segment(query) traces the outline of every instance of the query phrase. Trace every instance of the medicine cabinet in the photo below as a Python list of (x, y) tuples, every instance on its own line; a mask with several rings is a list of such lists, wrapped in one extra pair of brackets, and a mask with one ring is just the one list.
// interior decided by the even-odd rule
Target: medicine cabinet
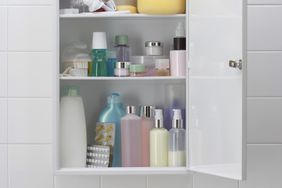
[[(246, 145), (245, 141), (246, 113), (245, 107), (246, 89), (246, 69), (244, 35), (244, 11), (245, 3), (240, 0), (189, 0), (187, 3), (186, 14), (172, 15), (117, 14), (59, 15), (58, 48), (57, 79), (56, 89), (57, 93), (57, 113), (59, 108), (59, 101), (62, 89), (66, 85), (77, 85), (80, 89), (80, 93), (84, 101), (87, 124), (88, 144), (93, 144), (93, 133), (100, 110), (105, 106), (106, 96), (112, 92), (119, 92), (125, 104), (135, 105), (148, 104), (164, 106), (166, 102), (167, 87), (175, 86), (182, 89), (175, 94), (186, 104), (187, 158), (187, 167), (175, 168), (166, 167), (162, 168), (105, 168), (101, 169), (91, 168), (61, 168), (60, 163), (59, 138), (59, 120), (56, 124), (56, 175), (91, 175), (148, 174), (184, 174), (196, 172), (234, 179), (241, 180), (245, 178), (246, 159), (245, 155)], [(60, 73), (63, 71), (61, 59), (63, 49), (69, 44), (76, 41), (87, 42), (89, 53), (91, 49), (92, 33), (96, 31), (103, 31), (107, 33), (108, 47), (114, 49), (114, 35), (125, 34), (129, 36), (129, 44), (133, 55), (144, 55), (144, 43), (148, 40), (155, 40), (164, 42), (164, 55), (168, 56), (173, 40), (176, 27), (180, 21), (186, 25), (187, 51), (187, 75), (183, 77), (139, 77), (135, 78), (129, 77), (120, 78), (112, 77), (60, 77)], [(57, 8), (66, 8), (67, 0), (60, 0)], [(59, 119), (59, 112), (56, 118)]]

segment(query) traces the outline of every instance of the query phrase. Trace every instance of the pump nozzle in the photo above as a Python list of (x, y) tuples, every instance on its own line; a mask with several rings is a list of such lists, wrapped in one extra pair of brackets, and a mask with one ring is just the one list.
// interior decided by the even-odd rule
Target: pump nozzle
[(172, 123), (173, 128), (183, 128), (183, 122), (182, 118), (181, 109), (173, 109), (173, 115), (174, 113)]
[(162, 109), (155, 109), (155, 127), (158, 128), (163, 128), (163, 113)]

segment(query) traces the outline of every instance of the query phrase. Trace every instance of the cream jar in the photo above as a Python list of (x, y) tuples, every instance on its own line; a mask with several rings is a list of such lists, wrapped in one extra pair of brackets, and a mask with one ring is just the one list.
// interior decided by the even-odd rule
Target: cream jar
[(147, 56), (161, 56), (163, 51), (163, 49), (161, 43), (162, 42), (156, 41), (146, 41), (145, 44), (145, 52)]
[(115, 70), (114, 71), (114, 75), (117, 77), (125, 77), (129, 76), (129, 67), (130, 63), (128, 62), (116, 62)]

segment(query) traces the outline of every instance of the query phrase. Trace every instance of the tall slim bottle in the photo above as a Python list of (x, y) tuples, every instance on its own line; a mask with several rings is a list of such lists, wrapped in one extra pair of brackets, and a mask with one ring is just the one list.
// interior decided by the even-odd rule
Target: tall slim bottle
[(127, 115), (123, 116), (121, 120), (121, 148), (122, 166), (125, 167), (140, 167), (142, 166), (141, 145), (141, 119), (139, 116), (135, 115), (135, 107), (133, 106), (128, 106), (127, 109)]
[(78, 89), (75, 87), (66, 88), (66, 95), (61, 98), (60, 107), (60, 143), (61, 167), (70, 168), (82, 168), (86, 166), (87, 137), (86, 136), (86, 122), (85, 118), (84, 107), (82, 99), (78, 94)]
[(154, 107), (152, 106), (141, 106), (140, 112), (141, 118), (141, 130), (142, 148), (141, 153), (142, 151), (142, 165), (143, 167), (147, 167), (150, 166), (150, 130), (154, 128), (154, 120), (153, 113)]
[(121, 102), (120, 95), (117, 93), (112, 93), (112, 95), (108, 96), (107, 101), (107, 105), (102, 111), (100, 114), (98, 122), (109, 123), (115, 123), (115, 128), (116, 126), (115, 133), (115, 141), (113, 151), (113, 159), (112, 166), (115, 167), (121, 167), (121, 133), (120, 124), (121, 116), (122, 118), (125, 114), (124, 108), (122, 103)]
[(119, 62), (130, 62), (130, 52), (128, 44), (128, 36), (126, 35), (119, 35), (115, 37), (116, 51), (116, 55), (118, 63)]
[(185, 150), (186, 152), (185, 143), (185, 131), (183, 128), (183, 122), (181, 113), (181, 109), (174, 109), (173, 111), (174, 113), (172, 123), (172, 129), (170, 129), (169, 134), (169, 151), (168, 160), (169, 166), (174, 167), (178, 167), (185, 166), (186, 164), (186, 155)]
[(150, 166), (153, 167), (164, 167), (168, 166), (168, 136), (169, 138), (168, 131), (164, 128), (163, 127), (163, 111), (160, 109), (156, 109), (155, 112), (155, 128), (150, 131)]

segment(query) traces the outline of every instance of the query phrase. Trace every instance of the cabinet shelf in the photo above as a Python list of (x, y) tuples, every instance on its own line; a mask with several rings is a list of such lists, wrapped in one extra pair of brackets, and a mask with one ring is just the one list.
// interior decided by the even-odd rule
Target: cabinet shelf
[(104, 81), (108, 80), (112, 81), (129, 80), (143, 81), (146, 80), (184, 80), (187, 78), (185, 77), (173, 77), (169, 76), (165, 77), (66, 77), (62, 76), (61, 75), (60, 80), (87, 80), (100, 81)]
[(192, 173), (185, 167), (172, 168), (172, 167), (155, 168), (149, 167), (139, 167), (127, 168), (121, 167), (123, 168), (62, 168), (58, 170), (56, 170), (56, 175), (151, 175), (158, 174), (156, 175), (165, 174), (183, 174)]

